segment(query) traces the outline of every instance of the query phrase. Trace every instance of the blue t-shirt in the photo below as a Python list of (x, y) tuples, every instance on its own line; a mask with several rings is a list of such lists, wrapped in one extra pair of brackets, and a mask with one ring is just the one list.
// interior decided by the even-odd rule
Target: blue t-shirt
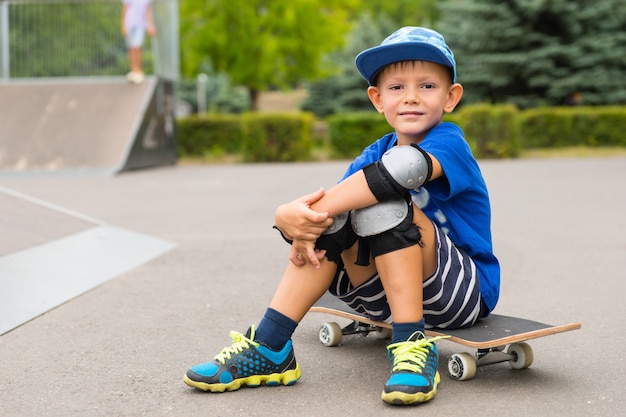
[[(413, 200), (422, 211), (445, 232), (456, 246), (464, 251), (473, 259), (479, 275), (481, 296), (488, 309), (492, 311), (498, 301), (500, 284), (500, 265), (493, 252), (491, 232), (491, 212), (488, 192), (481, 172), (461, 129), (452, 123), (444, 122), (433, 128), (419, 144), (421, 148), (436, 158), (442, 166), (444, 176), (428, 182), (417, 191), (412, 191)], [(355, 159), (348, 168), (342, 180), (371, 163), (380, 160), (384, 152), (396, 145), (397, 140), (395, 132), (384, 136), (363, 150), (362, 154)]]

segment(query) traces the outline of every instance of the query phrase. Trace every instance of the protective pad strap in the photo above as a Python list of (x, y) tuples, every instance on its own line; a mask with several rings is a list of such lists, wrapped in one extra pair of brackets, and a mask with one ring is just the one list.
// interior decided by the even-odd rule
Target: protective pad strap
[(291, 245), (293, 242), (293, 240), (286, 237), (284, 233), (275, 225), (274, 224), (273, 229), (277, 230), (280, 234), (284, 241)]
[(408, 247), (413, 246), (417, 244), (423, 247), (421, 231), (419, 227), (411, 222), (405, 221), (405, 222), (392, 230), (383, 233), (378, 235), (367, 238), (372, 255), (374, 258), (381, 255)]
[(381, 160), (366, 166), (363, 170), (369, 187), (372, 192), (378, 201), (384, 201), (406, 195), (407, 190), (417, 189), (430, 179), (432, 172), (432, 161), (429, 155), (417, 145), (413, 144), (409, 146), (395, 146), (383, 154)]
[(397, 198), (408, 194), (408, 190), (402, 187), (396, 182), (393, 180), (388, 171), (384, 166), (381, 161), (377, 161), (364, 167), (363, 170), (369, 189), (375, 197), (377, 201), (381, 202)]

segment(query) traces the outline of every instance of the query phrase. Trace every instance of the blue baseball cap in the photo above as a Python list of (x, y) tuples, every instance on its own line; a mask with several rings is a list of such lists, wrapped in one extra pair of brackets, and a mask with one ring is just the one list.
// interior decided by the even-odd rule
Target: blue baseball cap
[(403, 27), (389, 36), (378, 46), (366, 50), (357, 55), (355, 62), (357, 68), (363, 77), (373, 86), (376, 77), (382, 68), (390, 64), (401, 61), (420, 60), (432, 62), (448, 67), (451, 71), (452, 83), (456, 83), (456, 65), (453, 53), (446, 43), (442, 35), (433, 30), (420, 27)]

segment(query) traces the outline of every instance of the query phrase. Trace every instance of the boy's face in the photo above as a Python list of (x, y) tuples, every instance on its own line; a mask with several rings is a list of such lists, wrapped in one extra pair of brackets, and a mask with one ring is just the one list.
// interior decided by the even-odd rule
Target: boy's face
[(407, 145), (411, 143), (418, 143), (434, 127), (441, 122), (444, 114), (452, 111), (461, 99), (463, 89), (460, 84), (451, 84), (449, 71), (445, 66), (426, 61), (406, 61), (392, 64), (384, 68), (378, 77), (378, 84), (368, 88), (368, 96), (379, 113), (384, 113), (386, 119), (389, 124), (396, 132), (399, 145)]

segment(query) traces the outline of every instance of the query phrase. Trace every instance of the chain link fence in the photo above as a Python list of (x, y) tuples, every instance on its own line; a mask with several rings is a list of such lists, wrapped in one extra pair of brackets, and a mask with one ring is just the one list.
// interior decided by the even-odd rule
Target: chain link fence
[[(0, 82), (14, 79), (64, 77), (118, 76), (128, 72), (129, 67), (124, 39), (121, 33), (122, 0), (0, 0)], [(178, 0), (153, 0), (153, 17), (158, 34), (153, 38), (146, 37), (143, 53), (144, 71), (175, 82), (179, 77)]]

